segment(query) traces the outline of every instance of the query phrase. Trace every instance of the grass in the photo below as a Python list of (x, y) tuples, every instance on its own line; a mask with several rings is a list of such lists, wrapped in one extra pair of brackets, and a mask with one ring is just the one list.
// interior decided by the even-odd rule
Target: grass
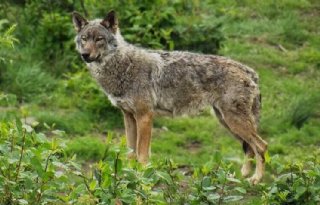
[[(241, 152), (240, 144), (228, 134), (226, 130), (220, 125), (215, 117), (208, 114), (203, 116), (199, 116), (194, 118), (181, 117), (173, 119), (163, 118), (158, 119), (155, 123), (156, 129), (154, 129), (153, 138), (153, 145), (152, 147), (154, 155), (160, 155), (162, 158), (165, 157), (171, 158), (175, 161), (182, 164), (190, 164), (199, 165), (204, 163), (216, 152), (231, 153), (235, 146)], [(236, 155), (227, 154), (226, 157), (235, 157), (236, 162), (242, 160)], [(223, 146), (227, 143), (233, 146)]]
[(76, 155), (79, 159), (81, 159), (85, 161), (96, 161), (102, 158), (105, 150), (106, 148), (105, 143), (104, 145), (103, 140), (97, 137), (87, 136), (83, 136), (85, 137), (80, 137), (74, 138), (70, 140), (67, 142), (67, 146), (66, 153), (70, 156)]

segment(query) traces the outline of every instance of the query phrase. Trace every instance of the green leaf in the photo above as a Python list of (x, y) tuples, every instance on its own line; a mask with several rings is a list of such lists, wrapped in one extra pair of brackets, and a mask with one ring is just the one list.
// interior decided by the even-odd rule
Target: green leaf
[(26, 131), (26, 132), (30, 133), (34, 130), (33, 129), (30, 125), (24, 124), (23, 127)]
[(231, 182), (240, 183), (241, 183), (241, 181), (235, 178), (228, 177), (227, 180)]
[(167, 184), (171, 184), (172, 182), (171, 178), (169, 174), (165, 172), (157, 171), (156, 174), (159, 178), (163, 179)]
[(217, 201), (220, 197), (221, 196), (217, 193), (212, 193), (214, 194), (210, 194), (207, 196), (207, 200), (214, 203), (215, 201), (216, 203), (216, 199)]
[(134, 192), (133, 194), (131, 190), (126, 190), (122, 193), (121, 197), (121, 201), (126, 203), (129, 204), (133, 204), (135, 201), (135, 197), (136, 199)]
[(9, 155), (8, 162), (9, 164), (13, 164), (18, 162), (19, 160), (18, 156), (13, 155)]
[(223, 199), (224, 202), (229, 202), (238, 201), (244, 198), (243, 197), (243, 196), (234, 195), (232, 196), (228, 196), (224, 197), (224, 201)]
[(101, 184), (101, 173), (98, 169), (94, 169), (93, 172), (94, 175), (96, 180), (98, 181), (98, 184)]
[(212, 186), (208, 186), (210, 187), (203, 187), (203, 190), (208, 191), (212, 191), (216, 189), (218, 187)]
[(19, 205), (25, 205), (29, 204), (28, 201), (27, 201), (23, 199), (19, 199), (19, 201), (18, 199)]
[(97, 185), (97, 181), (95, 180), (93, 180), (90, 184), (89, 186), (90, 190), (94, 190), (95, 189)]
[(211, 178), (207, 176), (205, 176), (202, 180), (202, 187), (209, 187), (211, 184)]
[(104, 175), (103, 178), (102, 187), (109, 187), (111, 184), (112, 183), (111, 178), (109, 175)]
[(31, 162), (32, 167), (36, 170), (37, 174), (41, 177), (43, 176), (44, 171), (41, 164), (40, 160), (36, 157), (32, 157), (34, 158), (31, 158), (30, 162)]
[(22, 123), (20, 119), (18, 118), (16, 118), (16, 126), (19, 133), (22, 133)]
[(271, 159), (268, 151), (266, 151), (264, 156), (265, 160), (265, 161), (268, 165), (271, 161)]
[(145, 170), (143, 174), (143, 177), (149, 178), (150, 177), (154, 174), (155, 170), (153, 168), (149, 168)]
[(116, 168), (118, 173), (120, 173), (122, 170), (122, 160), (121, 159), (117, 159), (117, 167)]
[(246, 189), (245, 189), (241, 187), (237, 187), (234, 189), (243, 194), (246, 194), (247, 193)]
[(299, 199), (301, 195), (302, 196), (307, 190), (307, 188), (305, 187), (300, 186), (296, 188), (296, 190), (295, 199)]

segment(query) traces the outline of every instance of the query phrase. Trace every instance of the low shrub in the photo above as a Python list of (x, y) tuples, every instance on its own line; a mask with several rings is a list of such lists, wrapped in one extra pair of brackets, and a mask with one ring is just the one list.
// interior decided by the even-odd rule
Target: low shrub
[[(64, 144), (59, 137), (61, 133), (57, 130), (51, 133), (55, 135), (48, 139), (45, 134), (35, 132), (33, 128), (17, 120), (12, 122), (0, 122), (0, 193), (0, 204), (53, 204), (57, 205), (68, 204), (86, 205), (91, 204), (151, 204), (208, 204), (249, 203), (257, 199), (251, 197), (252, 193), (257, 196), (261, 195), (264, 203), (269, 204), (318, 204), (320, 199), (318, 194), (320, 190), (320, 162), (317, 156), (318, 152), (305, 163), (296, 162), (287, 164), (279, 158), (266, 156), (267, 168), (271, 170), (273, 181), (269, 184), (262, 184), (252, 187), (246, 181), (237, 179), (233, 164), (222, 158), (217, 151), (209, 162), (199, 167), (182, 167), (169, 160), (156, 160), (146, 166), (142, 166), (134, 160), (127, 160), (126, 156), (127, 150), (124, 138), (119, 141), (109, 134), (104, 142), (100, 141), (100, 145), (95, 145), (99, 151), (95, 159), (101, 158), (96, 162), (82, 167), (75, 162), (75, 157), (70, 158), (64, 153), (68, 152)], [(91, 139), (84, 138), (85, 142), (89, 143)], [(115, 145), (114, 141), (118, 141)]]
[(53, 89), (56, 83), (54, 78), (50, 75), (41, 69), (41, 64), (20, 64), (20, 62), (16, 62), (18, 63), (13, 63), (7, 66), (7, 68), (4, 72), (2, 78), (3, 78), (2, 87), (6, 92), (14, 94), (17, 96), (19, 102), (28, 102), (37, 98), (39, 99), (40, 96), (45, 94)]
[(317, 156), (313, 155), (307, 163), (299, 163), (280, 164), (279, 172), (273, 183), (268, 187), (264, 193), (263, 198), (266, 204), (277, 204), (281, 205), (290, 204), (320, 204), (320, 162)]
[(0, 203), (9, 205), (34, 204), (61, 204), (59, 199), (60, 195), (68, 190), (72, 183), (69, 179), (67, 173), (74, 167), (70, 165), (75, 163), (64, 157), (64, 153), (62, 147), (57, 138), (53, 138), (52, 140), (48, 140), (44, 134), (40, 133), (35, 133), (32, 127), (21, 123), (18, 119), (14, 122), (7, 123), (3, 122), (0, 123), (0, 182)]

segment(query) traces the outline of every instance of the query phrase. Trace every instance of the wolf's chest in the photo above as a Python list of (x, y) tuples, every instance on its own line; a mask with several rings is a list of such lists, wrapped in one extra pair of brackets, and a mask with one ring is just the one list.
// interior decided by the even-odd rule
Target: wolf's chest
[(133, 105), (132, 100), (128, 99), (130, 98), (122, 97), (116, 97), (110, 94), (106, 93), (106, 94), (108, 97), (108, 98), (112, 105), (120, 108), (127, 111), (131, 111), (132, 113), (133, 109)]
[(114, 67), (111, 68), (103, 64), (94, 64), (89, 66), (89, 68), (90, 72), (93, 77), (108, 95), (117, 96), (121, 96), (125, 94), (127, 90), (128, 85), (128, 81), (127, 76), (123, 74), (118, 70), (113, 68)]

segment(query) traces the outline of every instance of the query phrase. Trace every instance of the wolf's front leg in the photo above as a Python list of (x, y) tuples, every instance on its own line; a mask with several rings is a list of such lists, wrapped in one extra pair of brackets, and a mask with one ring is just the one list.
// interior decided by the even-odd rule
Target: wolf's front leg
[(139, 163), (145, 164), (148, 163), (149, 158), (149, 154), (151, 137), (152, 127), (152, 123), (153, 113), (151, 112), (146, 112), (142, 114), (140, 114), (140, 113), (136, 115), (137, 129), (137, 146), (136, 151)]
[(136, 121), (133, 114), (129, 112), (123, 110), (125, 128), (126, 134), (127, 143), (127, 147), (131, 149), (131, 150), (128, 154), (128, 158), (130, 159), (134, 159), (136, 158), (136, 154), (137, 136), (137, 128)]

